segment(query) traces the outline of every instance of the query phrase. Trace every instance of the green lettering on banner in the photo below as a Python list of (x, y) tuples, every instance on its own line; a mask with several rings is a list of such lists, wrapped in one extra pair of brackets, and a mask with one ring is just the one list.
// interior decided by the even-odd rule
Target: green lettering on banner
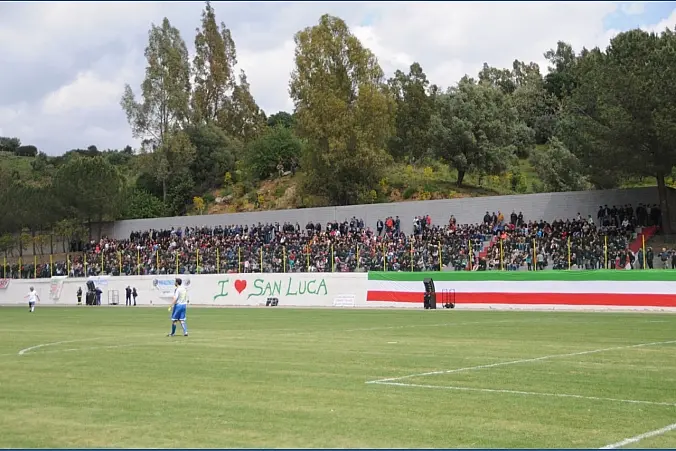
[(247, 298), (256, 297), (266, 296), (268, 297), (277, 296), (281, 295), (282, 281), (267, 282), (263, 279), (258, 278), (254, 282), (254, 288), (256, 291), (248, 295)]
[(266, 297), (281, 296), (283, 286), (286, 285), (285, 296), (289, 297), (307, 295), (313, 295), (318, 296), (323, 295), (327, 295), (328, 291), (325, 279), (298, 280), (294, 284), (294, 279), (289, 277), (285, 285), (282, 280), (266, 281), (260, 278), (255, 280), (253, 284), (254, 291), (247, 296), (247, 300), (253, 297)]
[(221, 280), (216, 283), (220, 286), (220, 293), (216, 294), (213, 298), (214, 301), (219, 298), (223, 297), (227, 297), (228, 295), (226, 284), (230, 283), (229, 282), (229, 279), (224, 279), (226, 280)]

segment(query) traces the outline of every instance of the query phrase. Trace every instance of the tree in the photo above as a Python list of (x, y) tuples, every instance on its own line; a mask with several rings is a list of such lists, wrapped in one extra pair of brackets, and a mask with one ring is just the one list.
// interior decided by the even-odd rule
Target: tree
[(250, 91), (250, 87), (243, 69), (239, 75), (239, 83), (234, 86), (230, 103), (228, 109), (223, 109), (219, 115), (218, 122), (219, 126), (225, 130), (230, 136), (236, 138), (245, 144), (256, 138), (264, 131), (267, 126), (267, 119), (264, 112), (258, 106)]
[(121, 219), (138, 219), (162, 217), (166, 216), (167, 210), (165, 205), (162, 200), (146, 191), (133, 188), (135, 189), (128, 189), (125, 194), (121, 215)]
[(527, 64), (524, 61), (514, 60), (511, 73), (516, 89), (527, 86), (542, 86), (544, 81), (540, 71), (539, 65), (535, 62), (531, 62)]
[(577, 64), (578, 58), (571, 45), (562, 41), (558, 41), (556, 49), (551, 49), (544, 54), (545, 58), (550, 62), (549, 71), (544, 80), (545, 89), (560, 100), (569, 96), (572, 92), (576, 85), (575, 69)]
[(161, 184), (162, 188), (163, 201), (168, 202), (168, 183), (171, 178), (177, 178), (184, 177), (189, 173), (189, 169), (195, 158), (196, 150), (189, 137), (185, 131), (173, 131), (165, 135), (162, 143), (151, 153), (146, 152), (141, 154), (142, 160), (142, 166), (146, 172), (153, 175), (157, 182)]
[(231, 100), (229, 96), (235, 86), (234, 68), (237, 63), (235, 44), (230, 31), (223, 22), (218, 26), (213, 8), (208, 0), (202, 14), (201, 28), (197, 29), (195, 40), (195, 56), (193, 60), (194, 82), (194, 89), (191, 103), (195, 124), (202, 124), (216, 121), (223, 110), (229, 109)]
[(196, 151), (195, 157), (189, 169), (194, 177), (197, 191), (202, 192), (219, 186), (222, 182), (226, 172), (234, 170), (235, 158), (241, 154), (241, 144), (236, 140), (230, 137), (222, 130), (214, 124), (210, 124), (189, 127), (186, 132)]
[(605, 51), (594, 49), (584, 53), (578, 62), (576, 72), (577, 82), (566, 105), (567, 120), (566, 135), (564, 141), (570, 143), (570, 148), (590, 168), (601, 167), (623, 176), (651, 176), (656, 177), (665, 234), (671, 233), (672, 223), (667, 197), (665, 178), (672, 172), (676, 162), (676, 109), (672, 101), (676, 96), (676, 51), (676, 35), (672, 29), (668, 29), (660, 34), (636, 30), (622, 33), (613, 38)]
[(301, 140), (295, 136), (291, 130), (281, 125), (279, 125), (269, 130), (256, 140), (250, 143), (245, 154), (246, 166), (254, 178), (263, 180), (278, 172), (278, 165), (281, 165), (283, 171), (292, 171), (300, 159), (303, 146)]
[(545, 148), (534, 152), (531, 156), (531, 163), (541, 182), (545, 190), (554, 192), (577, 191), (589, 189), (590, 185), (588, 180), (584, 173), (584, 168), (578, 158), (569, 150), (565, 146), (561, 141), (553, 137)]
[(17, 149), (21, 146), (21, 142), (19, 138), (13, 137), (14, 138), (6, 137), (0, 137), (0, 152), (8, 152), (15, 153)]
[(529, 131), (519, 119), (509, 97), (499, 89), (485, 84), (478, 84), (472, 79), (464, 77), (457, 86), (438, 98), (437, 103), (437, 111), (432, 120), (431, 135), (431, 143), (436, 155), (446, 161), (458, 171), (458, 186), (462, 185), (466, 172), (475, 171), (481, 174), (499, 174), (505, 171), (512, 162), (519, 145), (527, 145)]
[(478, 76), (479, 82), (486, 85), (499, 89), (506, 94), (510, 94), (514, 92), (517, 87), (511, 69), (500, 69), (490, 66), (484, 62), (483, 67)]
[(195, 191), (195, 185), (192, 175), (188, 174), (184, 176), (172, 179), (169, 188), (169, 192), (167, 206), (169, 213), (177, 216), (185, 214), (188, 206)]
[(60, 201), (66, 215), (91, 223), (94, 219), (100, 223), (104, 218), (115, 219), (121, 205), (121, 196), (124, 182), (118, 170), (102, 156), (96, 157), (74, 157), (58, 169), (54, 178), (54, 195)]
[(518, 115), (528, 127), (532, 129), (534, 134), (534, 139), (537, 144), (544, 144), (556, 133), (556, 129), (559, 117), (560, 107), (558, 100), (554, 95), (545, 90), (543, 84), (531, 84), (518, 87), (511, 96)]
[(191, 92), (190, 81), (190, 67), (187, 47), (180, 35), (179, 30), (171, 25), (168, 19), (164, 18), (161, 26), (152, 25), (149, 34), (149, 40), (145, 52), (147, 63), (145, 78), (141, 86), (141, 102), (137, 102), (130, 86), (126, 84), (124, 94), (121, 100), (121, 105), (126, 114), (134, 137), (141, 139), (145, 147), (155, 149), (164, 143), (166, 136), (185, 124), (189, 116), (189, 101)]
[(206, 207), (206, 204), (203, 198), (197, 196), (193, 198), (193, 205), (196, 211), (201, 215)]
[(24, 146), (20, 146), (15, 149), (14, 154), (18, 156), (30, 157), (34, 157), (38, 155), (38, 150), (35, 146), (31, 145), (26, 145)]
[(308, 140), (309, 145), (304, 155), (303, 167), (307, 175), (305, 189), (327, 197), (333, 203), (350, 204), (365, 196), (377, 185), (388, 157), (384, 149), (393, 129), (394, 103), (387, 91), (382, 70), (372, 52), (362, 46), (358, 39), (351, 33), (343, 20), (325, 14), (320, 19), (318, 25), (304, 29), (295, 35), (295, 64), (290, 83), (290, 95), (294, 102), (299, 135)]
[(295, 125), (295, 116), (285, 111), (281, 111), (268, 117), (267, 122), (268, 127), (275, 127), (280, 125), (286, 128), (293, 129)]
[(427, 92), (429, 86), (429, 82), (419, 63), (413, 63), (410, 67), (408, 75), (398, 70), (388, 83), (396, 101), (395, 133), (389, 144), (390, 153), (396, 158), (405, 158), (410, 162), (419, 160), (428, 150), (428, 136), (431, 118), (433, 111), (433, 103)]

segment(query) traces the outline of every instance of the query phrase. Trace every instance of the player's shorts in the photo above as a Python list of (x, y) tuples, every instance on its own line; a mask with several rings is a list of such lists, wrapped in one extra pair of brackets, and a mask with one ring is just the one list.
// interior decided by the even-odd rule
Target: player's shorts
[(181, 321), (186, 319), (186, 314), (187, 306), (184, 304), (177, 304), (173, 306), (172, 317), (172, 321)]
[(29, 302), (28, 305), (29, 303), (29, 307), (33, 307), (35, 306), (35, 302)]

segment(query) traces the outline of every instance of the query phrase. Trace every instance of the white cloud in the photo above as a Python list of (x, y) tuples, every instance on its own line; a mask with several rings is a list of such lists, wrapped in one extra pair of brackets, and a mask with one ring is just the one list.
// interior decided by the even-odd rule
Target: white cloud
[(638, 2), (634, 2), (630, 3), (622, 3), (620, 8), (624, 14), (629, 15), (640, 15), (644, 13), (645, 9), (645, 4)]
[(676, 25), (676, 8), (668, 17), (653, 25), (645, 25), (640, 27), (646, 31), (653, 32), (661, 32), (668, 28), (673, 30)]
[(238, 69), (243, 69), (246, 73), (252, 92), (261, 108), (269, 114), (273, 114), (280, 110), (289, 111), (293, 108), (293, 104), (288, 95), (290, 74), (293, 69), (294, 61), (293, 62), (295, 45), (293, 40), (286, 40), (276, 47), (262, 51), (252, 51), (245, 48), (238, 51)]
[(122, 92), (121, 79), (113, 80), (102, 80), (99, 75), (91, 71), (81, 73), (77, 74), (76, 79), (72, 82), (47, 95), (42, 104), (42, 112), (48, 115), (66, 114), (76, 110), (91, 110), (107, 108), (119, 101)]
[[(231, 29), (237, 46), (239, 67), (245, 69), (255, 98), (267, 113), (293, 109), (288, 94), (289, 75), (293, 67), (294, 33), (317, 22), (320, 14), (329, 13), (343, 18), (362, 42), (376, 54), (388, 78), (397, 68), (406, 71), (412, 62), (419, 61), (431, 82), (446, 88), (467, 73), (475, 77), (484, 62), (500, 67), (509, 67), (514, 59), (536, 62), (546, 69), (543, 53), (563, 39), (575, 48), (605, 46), (617, 31), (604, 29), (604, 18), (618, 10), (625, 15), (641, 15), (642, 3), (571, 2), (478, 3), (440, 2), (390, 3), (226, 3), (213, 3), (219, 21), (224, 21)], [(200, 19), (201, 3), (109, 2), (83, 3), (54, 2), (50, 3), (0, 3), (0, 42), (13, 42), (0, 48), (0, 65), (12, 67), (12, 71), (0, 73), (0, 121), (4, 132), (52, 153), (94, 144), (101, 148), (119, 148), (134, 142), (118, 101), (125, 82), (137, 90), (143, 77), (145, 64), (143, 53), (150, 23), (159, 24), (165, 15), (180, 30), (190, 48)], [(656, 24), (645, 24), (645, 29), (660, 29), (676, 24), (676, 12)]]

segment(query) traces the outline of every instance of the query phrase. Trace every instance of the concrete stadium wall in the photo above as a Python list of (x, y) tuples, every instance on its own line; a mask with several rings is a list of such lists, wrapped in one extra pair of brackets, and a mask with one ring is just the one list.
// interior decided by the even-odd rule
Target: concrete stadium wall
[[(447, 224), (450, 216), (454, 215), (459, 223), (474, 223), (481, 222), (486, 211), (493, 212), (501, 211), (507, 216), (513, 211), (521, 211), (526, 219), (546, 220), (574, 218), (578, 212), (584, 216), (591, 214), (595, 219), (600, 205), (651, 204), (658, 204), (658, 195), (656, 186), (644, 188), (558, 193), (480, 197), (444, 200), (408, 202), (349, 206), (227, 214), (129, 220), (105, 224), (102, 229), (104, 235), (119, 239), (127, 239), (131, 232), (153, 229), (157, 230), (181, 227), (191, 227), (264, 223), (285, 222), (298, 223), (303, 227), (310, 221), (324, 223), (333, 220), (341, 221), (354, 217), (364, 219), (367, 226), (374, 228), (378, 219), (384, 219), (388, 216), (400, 216), (403, 230), (409, 234), (412, 230), (412, 221), (415, 216), (430, 215), (434, 224)], [(676, 201), (675, 191), (670, 189), (670, 198)]]
[(525, 309), (562, 308), (587, 308), (664, 310), (676, 312), (676, 270), (641, 271), (635, 270), (597, 270), (593, 271), (555, 271), (513, 272), (509, 271), (413, 273), (395, 272), (368, 272), (367, 302), (382, 302), (420, 305), (424, 299), (423, 279), (430, 278), (434, 281), (437, 303), (455, 303), (459, 306), (489, 306), (493, 308), (508, 309), (518, 307)]
[[(408, 273), (385, 272), (359, 273), (251, 274), (200, 275), (183, 277), (192, 306), (262, 306), (270, 296), (278, 298), (280, 307), (409, 308), (423, 309), (423, 279), (430, 277), (435, 281), (438, 307), (447, 302), (455, 302), (458, 309), (539, 310), (635, 310), (676, 312), (676, 271), (621, 271), (603, 270), (599, 271), (484, 272)], [(55, 277), (51, 279), (25, 280), (0, 279), (0, 305), (25, 305), (30, 285), (35, 287), (43, 305), (77, 306), (77, 288), (86, 291), (85, 280)], [(89, 277), (103, 292), (101, 304), (107, 306), (113, 294), (117, 293), (120, 305), (125, 305), (125, 287), (130, 286), (138, 291), (137, 303), (141, 306), (166, 306), (170, 304), (173, 291), (174, 276), (146, 276), (112, 277)]]
[[(256, 306), (264, 304), (268, 297), (277, 297), (282, 306), (312, 307), (355, 306), (359, 300), (365, 303), (367, 277), (366, 273), (341, 273), (337, 274), (306, 273), (302, 274), (229, 274), (180, 276), (188, 289), (191, 305), (210, 306)], [(112, 293), (117, 292), (121, 305), (125, 303), (125, 290), (128, 285), (138, 291), (137, 304), (144, 306), (165, 306), (170, 304), (174, 288), (174, 276), (130, 276), (126, 277), (100, 276), (86, 279), (74, 279), (62, 277), (31, 280), (2, 279), (0, 286), (0, 304), (7, 305), (26, 304), (25, 298), (31, 286), (35, 287), (43, 305), (76, 305), (78, 287), (85, 293), (87, 280), (92, 280), (103, 292), (100, 304), (107, 305)]]

